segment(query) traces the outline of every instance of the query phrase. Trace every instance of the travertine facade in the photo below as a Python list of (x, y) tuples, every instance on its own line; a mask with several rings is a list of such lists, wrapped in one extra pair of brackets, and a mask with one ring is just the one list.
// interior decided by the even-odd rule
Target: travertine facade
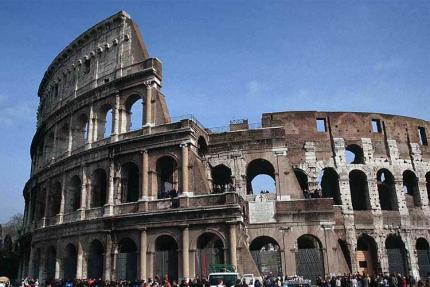
[[(249, 125), (246, 121), (231, 122), (228, 130), (206, 129), (192, 117), (171, 119), (161, 90), (162, 66), (160, 61), (149, 56), (137, 27), (126, 13), (120, 12), (84, 32), (57, 56), (46, 72), (39, 89), (40, 102), (37, 129), (31, 147), (32, 167), (31, 176), (24, 189), (26, 234), (22, 239), (21, 275), (29, 274), (40, 279), (101, 277), (115, 280), (153, 277), (167, 273), (175, 279), (206, 275), (212, 262), (234, 264), (241, 273), (301, 274), (309, 278), (321, 273), (398, 271), (418, 276), (430, 272), (428, 250), (429, 233), (430, 151), (426, 137), (430, 124), (423, 120), (375, 113), (287, 112), (263, 114), (260, 126)], [(265, 194), (252, 190), (254, 177), (266, 175), (276, 183), (273, 192)], [(320, 189), (321, 197), (305, 198), (306, 190)], [(140, 110), (141, 122), (131, 124)], [(354, 153), (354, 159), (349, 158), (348, 152)]]

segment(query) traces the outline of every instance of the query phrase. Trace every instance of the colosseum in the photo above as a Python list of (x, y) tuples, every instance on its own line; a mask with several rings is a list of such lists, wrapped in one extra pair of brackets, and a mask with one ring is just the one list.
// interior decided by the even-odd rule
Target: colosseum
[[(350, 272), (397, 272), (422, 277), (430, 274), (429, 243), (430, 150), (426, 134), (430, 129), (430, 122), (408, 117), (375, 113), (300, 111), (264, 113), (259, 124), (249, 124), (247, 120), (232, 121), (226, 128), (206, 128), (192, 116), (171, 118), (162, 88), (162, 63), (156, 58), (150, 57), (138, 28), (127, 13), (121, 11), (85, 31), (58, 54), (46, 71), (38, 91), (40, 102), (37, 114), (37, 129), (31, 145), (31, 175), (23, 190), (25, 201), (25, 233), (20, 242), (22, 251), (19, 273), (43, 280), (50, 278), (103, 278), (107, 280), (145, 279), (164, 274), (176, 279), (206, 276), (218, 264), (234, 265), (240, 273), (288, 275), (296, 274), (312, 279), (317, 275)], [(272, 183), (266, 188), (256, 188), (254, 182), (257, 177), (269, 178)]]

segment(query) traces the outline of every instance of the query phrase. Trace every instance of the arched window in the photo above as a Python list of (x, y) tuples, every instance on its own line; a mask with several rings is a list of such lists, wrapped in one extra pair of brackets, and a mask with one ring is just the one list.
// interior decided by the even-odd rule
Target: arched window
[(37, 191), (36, 199), (35, 214), (35, 219), (38, 220), (42, 219), (42, 218), (44, 215), (44, 211), (46, 207), (45, 204), (45, 196), (49, 196), (46, 193), (46, 189), (42, 189)]
[(203, 138), (205, 137), (200, 136), (197, 143), (198, 147), (198, 153), (201, 157), (205, 155), (208, 151), (208, 147), (205, 139)]
[(377, 272), (377, 245), (374, 239), (367, 234), (363, 234), (358, 238), (357, 243), (357, 253), (356, 258), (359, 268), (359, 273), (373, 274)]
[(368, 186), (367, 177), (364, 172), (358, 170), (354, 170), (349, 173), (349, 180), (351, 197), (353, 210), (371, 210), (370, 202)]
[(157, 160), (156, 167), (157, 174), (158, 180), (158, 197), (159, 199), (171, 197), (175, 194), (177, 195), (177, 164), (175, 159), (169, 156), (163, 156)]
[(389, 235), (385, 242), (386, 253), (388, 258), (389, 272), (392, 273), (399, 273), (404, 275), (407, 274), (407, 268), (406, 251), (404, 243), (398, 235)]
[(177, 280), (178, 276), (178, 246), (176, 241), (173, 237), (166, 235), (161, 235), (156, 239), (155, 244), (155, 253), (154, 268), (155, 274), (167, 274), (170, 280)]
[(33, 274), (29, 274), (34, 278), (38, 278), (39, 276), (39, 270), (41, 263), (41, 252), (40, 248), (37, 248), (35, 251), (35, 253), (34, 258), (32, 263), (33, 265)]
[(275, 171), (273, 165), (269, 161), (262, 159), (257, 159), (252, 161), (248, 164), (247, 171), (247, 194), (256, 194), (262, 192), (276, 192), (275, 175)]
[(380, 205), (382, 210), (398, 210), (397, 198), (396, 193), (395, 187), (394, 176), (386, 169), (382, 169), (377, 172), (377, 181), (379, 197)]
[(72, 133), (73, 137), (72, 142), (72, 149), (74, 150), (81, 147), (85, 145), (85, 144), (88, 140), (89, 134), (88, 135), (89, 122), (88, 118), (86, 114), (80, 114), (73, 122), (73, 126)]
[(281, 251), (279, 245), (277, 241), (271, 237), (267, 236), (259, 236), (252, 241), (250, 245), (250, 249), (252, 257), (260, 272), (265, 276), (267, 275), (282, 276), (282, 266)]
[(197, 241), (197, 247), (196, 266), (197, 274), (200, 274), (200, 276), (207, 277), (210, 271), (210, 266), (214, 264), (224, 264), (224, 246), (222, 240), (216, 235), (212, 233), (207, 232), (201, 235), (200, 235)]
[(320, 183), (322, 196), (324, 198), (333, 198), (335, 206), (336, 205), (342, 205), (342, 202), (340, 193), (339, 180), (339, 176), (337, 172), (332, 168), (328, 167), (330, 168), (325, 168), (322, 170), (321, 181)]
[(143, 124), (143, 106), (144, 102), (143, 101), (139, 95), (135, 95), (128, 97), (128, 98), (125, 104), (126, 112), (126, 124), (127, 122), (126, 129), (127, 131), (141, 129)]
[(82, 184), (80, 179), (79, 176), (75, 175), (70, 180), (68, 188), (66, 197), (65, 212), (67, 213), (75, 211), (79, 209), (80, 208), (81, 200), (81, 190)]
[(415, 173), (409, 170), (407, 170), (403, 172), (403, 181), (404, 191), (406, 192), (405, 196), (406, 202), (409, 207), (419, 207), (421, 202), (420, 197), (418, 185), (418, 179), (415, 174)]
[(69, 128), (67, 124), (65, 124), (61, 126), (57, 132), (56, 154), (56, 156), (60, 156), (64, 154), (68, 149), (69, 140)]
[(231, 169), (223, 164), (221, 164), (211, 168), (211, 172), (213, 183), (213, 189), (214, 193), (219, 193), (227, 191), (233, 191), (234, 189), (232, 178), (232, 174)]
[(136, 202), (139, 197), (139, 169), (136, 164), (130, 162), (123, 165), (121, 170), (122, 176), (122, 202)]
[(111, 106), (109, 105), (103, 105), (99, 110), (99, 112), (97, 116), (97, 140), (99, 140), (110, 137), (113, 131), (113, 110)]
[(420, 277), (423, 278), (427, 278), (430, 273), (430, 251), (429, 244), (427, 240), (423, 238), (418, 238), (416, 242), (416, 247), (418, 263)]
[(64, 279), (67, 280), (73, 280), (76, 278), (77, 268), (77, 251), (74, 245), (72, 244), (68, 244), (65, 249), (64, 260)]
[(137, 247), (133, 240), (128, 238), (124, 238), (119, 243), (119, 250), (117, 261), (117, 280), (121, 281), (122, 280), (126, 280), (133, 281), (137, 279)]
[(45, 160), (48, 162), (52, 160), (56, 156), (54, 148), (54, 141), (55, 143), (54, 133), (52, 132), (50, 132), (44, 142), (45, 144)]
[(60, 183), (56, 182), (51, 188), (51, 190), (49, 196), (49, 205), (48, 216), (51, 217), (57, 215), (60, 211), (61, 199), (62, 187)]
[(94, 240), (90, 245), (88, 253), (87, 272), (87, 278), (103, 278), (104, 264), (104, 248), (100, 241), (96, 240)]
[(45, 265), (46, 278), (47, 280), (51, 280), (55, 279), (55, 275), (56, 259), (57, 254), (56, 251), (55, 247), (51, 246), (47, 248)]
[(296, 269), (297, 275), (301, 276), (305, 279), (312, 280), (313, 284), (316, 278), (322, 274), (325, 274), (324, 267), (324, 262), (322, 250), (322, 246), (318, 238), (314, 236), (310, 235), (301, 235), (297, 240), (297, 246), (298, 250), (296, 254)]
[(106, 172), (102, 169), (96, 169), (93, 175), (92, 182), (91, 202), (91, 206), (92, 208), (97, 207), (101, 207), (105, 205), (106, 204), (107, 194), (107, 177)]
[(349, 164), (364, 164), (364, 155), (362, 147), (356, 144), (351, 144), (346, 147), (346, 153), (345, 151), (346, 158), (346, 162)]
[(305, 198), (309, 198), (310, 196), (309, 190), (308, 177), (306, 173), (303, 170), (296, 168), (294, 169), (294, 173), (301, 189), (303, 193)]

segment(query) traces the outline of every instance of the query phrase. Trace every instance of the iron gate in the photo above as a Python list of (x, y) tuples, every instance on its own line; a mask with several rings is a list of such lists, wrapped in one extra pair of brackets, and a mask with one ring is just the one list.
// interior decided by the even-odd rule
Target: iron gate
[(169, 280), (177, 280), (178, 278), (178, 258), (176, 250), (166, 250), (164, 251), (156, 251), (155, 254), (155, 260), (154, 258), (155, 266), (155, 274), (159, 276), (160, 278), (164, 278), (164, 274), (168, 274)]
[(51, 256), (48, 255), (47, 261), (46, 264), (46, 279), (54, 279), (55, 277), (56, 259), (55, 257)]
[(200, 275), (200, 279), (208, 276), (210, 271), (209, 268), (211, 264), (220, 264), (224, 263), (223, 256), (223, 249), (221, 248), (206, 248), (202, 249), (198, 249), (196, 259), (196, 272)]
[(313, 284), (317, 276), (324, 276), (325, 273), (322, 252), (320, 249), (314, 248), (316, 249), (299, 249), (296, 255), (296, 271), (297, 275), (301, 276), (305, 279), (312, 280)]
[(69, 256), (69, 257), (64, 258), (64, 279), (67, 280), (72, 280), (76, 278), (77, 263), (77, 259), (78, 258)]
[(395, 248), (397, 249), (386, 249), (388, 259), (389, 271), (391, 273), (399, 273), (403, 275), (409, 274), (407, 272), (404, 251), (401, 249)]
[(96, 279), (103, 278), (103, 265), (104, 261), (103, 259), (103, 255), (99, 254), (91, 254), (88, 260), (88, 271), (87, 278), (92, 278)]
[(419, 268), (419, 272), (421, 279), (426, 279), (429, 275), (430, 277), (430, 259), (429, 255), (430, 255), (428, 250), (417, 250), (418, 264)]
[(129, 280), (131, 281), (137, 279), (137, 253), (135, 252), (131, 252), (129, 253), (119, 253), (117, 259), (117, 280)]
[(282, 276), (282, 267), (281, 252), (278, 250), (251, 250), (252, 256), (260, 272), (264, 275), (268, 275), (271, 273), (276, 276)]

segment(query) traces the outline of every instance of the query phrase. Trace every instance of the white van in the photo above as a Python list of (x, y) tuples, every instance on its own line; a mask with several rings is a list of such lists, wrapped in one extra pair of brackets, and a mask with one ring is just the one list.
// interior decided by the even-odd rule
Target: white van
[(254, 276), (254, 274), (244, 274), (242, 277), (242, 282), (244, 282), (250, 287), (254, 287), (256, 280), (259, 280), (261, 284), (263, 284), (262, 279), (260, 276)]
[(223, 284), (222, 285), (226, 287), (231, 287), (235, 285), (237, 280), (241, 280), (240, 279), (239, 273), (231, 272), (218, 272), (214, 273), (210, 273), (208, 277), (209, 283), (210, 283), (210, 287), (217, 287), (219, 284), (222, 279)]

